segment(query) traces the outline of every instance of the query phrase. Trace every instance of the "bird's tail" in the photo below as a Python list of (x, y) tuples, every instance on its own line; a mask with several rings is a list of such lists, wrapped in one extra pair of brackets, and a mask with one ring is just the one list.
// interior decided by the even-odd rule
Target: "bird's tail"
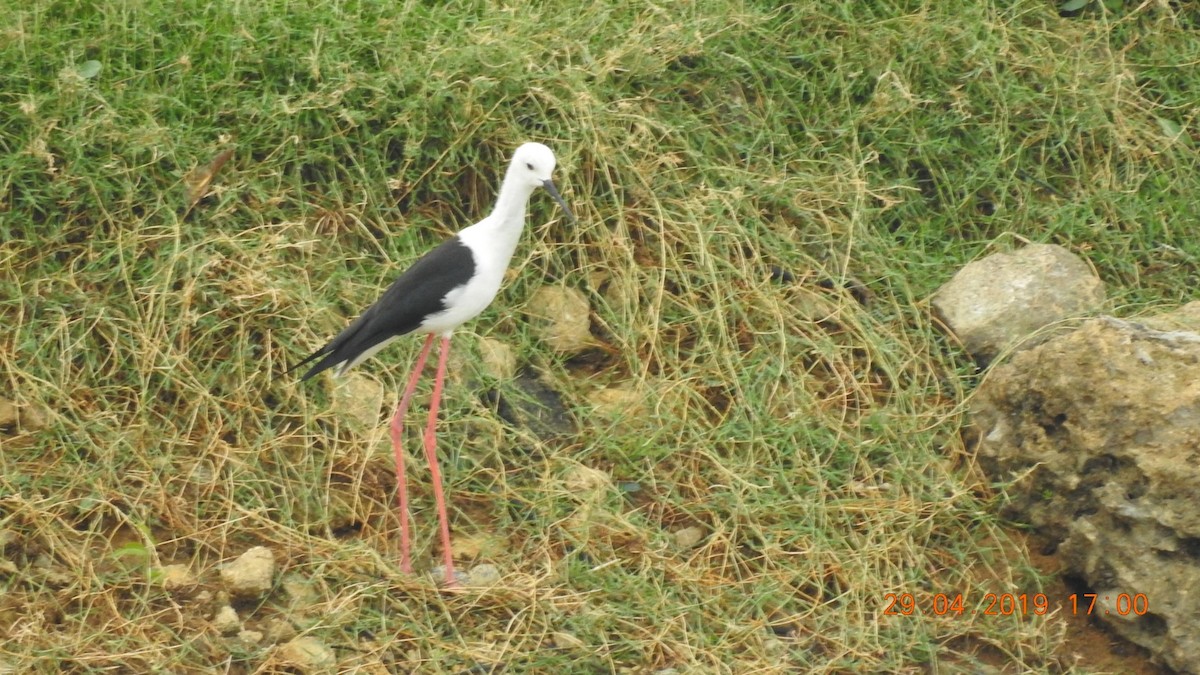
[[(333, 351), (329, 345), (324, 346), (302, 360), (292, 365), (285, 370), (285, 375), (291, 375), (302, 367), (318, 358), (326, 355)], [(310, 378), (322, 370), (323, 368), (319, 370), (315, 367), (300, 378), (302, 382)]]

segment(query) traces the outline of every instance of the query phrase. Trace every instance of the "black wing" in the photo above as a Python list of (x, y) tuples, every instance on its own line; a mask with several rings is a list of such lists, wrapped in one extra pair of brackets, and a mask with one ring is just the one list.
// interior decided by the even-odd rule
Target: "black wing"
[(440, 245), (421, 258), (392, 283), (378, 300), (326, 345), (290, 368), (289, 373), (314, 360), (320, 358), (300, 379), (304, 381), (327, 369), (344, 362), (350, 362), (368, 350), (391, 338), (409, 333), (418, 328), (426, 318), (447, 309), (444, 300), (449, 292), (467, 283), (475, 273), (475, 261), (471, 250), (456, 236)]

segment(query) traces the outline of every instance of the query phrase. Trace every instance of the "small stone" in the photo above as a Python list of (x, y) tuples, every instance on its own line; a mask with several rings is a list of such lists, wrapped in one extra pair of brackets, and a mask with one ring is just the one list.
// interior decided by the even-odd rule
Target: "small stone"
[(607, 492), (613, 488), (613, 482), (610, 475), (606, 472), (579, 464), (575, 464), (569, 467), (563, 479), (564, 485), (569, 492), (580, 495), (593, 495), (597, 493)]
[(249, 549), (233, 562), (221, 567), (220, 578), (227, 591), (235, 597), (258, 598), (271, 590), (275, 567), (274, 553), (268, 548), (260, 546)]
[(691, 549), (700, 544), (704, 537), (704, 532), (700, 527), (694, 526), (690, 526), (678, 530), (674, 532), (674, 536), (676, 543), (680, 548)]
[(13, 402), (6, 399), (0, 399), (0, 428), (15, 427), (19, 418), (17, 406)]
[(262, 632), (253, 630), (240, 630), (237, 636), (239, 641), (249, 646), (257, 645), (262, 642), (264, 635)]
[(48, 424), (49, 415), (45, 407), (34, 404), (23, 407), (19, 412), (20, 418), (20, 425), (23, 431), (30, 432), (39, 430), (45, 428)]
[(499, 570), (495, 565), (485, 563), (474, 566), (468, 573), (468, 584), (475, 586), (492, 586), (497, 584), (501, 579), (501, 574)]
[(595, 391), (589, 397), (589, 402), (600, 415), (611, 418), (617, 418), (635, 415), (644, 412), (643, 397), (631, 387), (624, 385), (606, 387)]
[(320, 599), (311, 581), (297, 574), (288, 574), (283, 579), (281, 585), (288, 598), (290, 608), (294, 611), (301, 611), (316, 604)]
[(166, 591), (176, 593), (185, 593), (195, 588), (198, 584), (198, 580), (187, 565), (181, 564), (172, 564), (162, 568), (161, 572), (162, 586)]
[(555, 351), (566, 354), (572, 354), (580, 352), (592, 345), (594, 341), (590, 332), (590, 306), (586, 296), (579, 289), (557, 286), (545, 286), (535, 291), (527, 306), (527, 314), (539, 320), (534, 325), (540, 339)]
[[(438, 565), (431, 569), (431, 574), (440, 587), (446, 585), (445, 575), (445, 565)], [(471, 582), (469, 575), (461, 570), (455, 568), (454, 577), (454, 583), (458, 585), (467, 585)]]
[(498, 380), (511, 380), (515, 375), (517, 367), (517, 361), (515, 353), (511, 346), (499, 340), (485, 337), (480, 339), (479, 344), (482, 371), (488, 376)]
[(304, 671), (313, 670), (329, 669), (336, 665), (336, 654), (319, 639), (311, 636), (299, 636), (282, 645), (277, 653), (281, 660)]
[(290, 640), (296, 636), (297, 631), (290, 621), (277, 617), (268, 620), (266, 627), (266, 637), (272, 643), (282, 643)]
[(373, 428), (380, 423), (380, 411), (384, 396), (384, 387), (380, 382), (357, 371), (350, 371), (335, 387), (333, 393), (333, 408), (337, 414), (350, 418), (363, 428)]
[(241, 622), (235, 609), (227, 604), (218, 609), (211, 622), (220, 634), (230, 634), (241, 629)]

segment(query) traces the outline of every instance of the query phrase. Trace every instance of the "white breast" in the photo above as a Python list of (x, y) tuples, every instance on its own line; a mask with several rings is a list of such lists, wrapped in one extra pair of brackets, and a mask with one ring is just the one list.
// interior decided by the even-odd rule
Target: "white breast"
[(474, 274), (467, 284), (452, 289), (444, 298), (443, 303), (448, 309), (426, 318), (418, 331), (447, 336), (456, 328), (479, 315), (494, 299), (500, 288), (520, 235), (520, 227), (499, 227), (488, 218), (461, 231), (458, 235), (471, 252), (475, 266)]

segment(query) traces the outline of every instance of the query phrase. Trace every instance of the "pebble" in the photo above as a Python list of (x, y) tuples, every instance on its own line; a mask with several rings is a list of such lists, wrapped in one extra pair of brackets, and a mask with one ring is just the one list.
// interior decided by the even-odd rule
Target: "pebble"
[(479, 346), (482, 370), (487, 376), (500, 380), (506, 381), (512, 379), (516, 372), (517, 366), (517, 361), (514, 349), (506, 343), (492, 338), (485, 337), (480, 339)]
[(333, 390), (333, 408), (340, 416), (352, 419), (362, 428), (373, 428), (379, 424), (381, 407), (384, 397), (384, 387), (380, 382), (357, 371), (352, 371), (339, 381)]
[(226, 590), (233, 596), (251, 598), (259, 598), (271, 590), (275, 568), (275, 560), (273, 552), (268, 548), (260, 546), (249, 549), (235, 560), (220, 569), (220, 578)]
[(296, 637), (297, 631), (290, 621), (282, 618), (275, 617), (268, 620), (266, 626), (266, 635), (270, 642), (276, 644), (286, 642)]
[(18, 419), (18, 408), (13, 402), (6, 399), (0, 399), (0, 427), (12, 427), (17, 425)]
[(582, 352), (594, 343), (590, 330), (590, 305), (586, 295), (577, 289), (563, 286), (544, 286), (533, 293), (527, 306), (527, 314), (540, 320), (533, 323), (540, 339), (552, 349), (560, 353), (571, 354)]
[(596, 390), (587, 399), (598, 414), (610, 418), (618, 418), (644, 415), (645, 411), (644, 401), (645, 397), (641, 395), (629, 385), (620, 385)]
[(297, 574), (287, 574), (282, 580), (281, 585), (289, 601), (289, 607), (294, 611), (302, 611), (316, 604), (320, 600), (319, 595), (315, 589), (313, 582)]
[(161, 573), (161, 579), (163, 588), (169, 592), (180, 592), (185, 593), (195, 588), (199, 583), (197, 578), (191, 571), (188, 565), (180, 564), (171, 564), (162, 568)]
[(280, 659), (303, 670), (327, 669), (336, 665), (336, 654), (318, 638), (310, 636), (301, 636), (293, 639), (284, 644), (279, 648), (278, 655)]
[(218, 609), (211, 622), (220, 634), (229, 634), (241, 629), (241, 621), (233, 607), (226, 605)]
[(485, 563), (474, 566), (468, 573), (468, 585), (479, 586), (492, 586), (498, 584), (502, 577), (499, 568), (492, 564)]
[(693, 548), (700, 544), (704, 537), (704, 532), (702, 528), (695, 526), (690, 526), (678, 530), (674, 532), (674, 537), (677, 545), (682, 548), (689, 549)]
[[(445, 569), (444, 565), (438, 565), (431, 569), (431, 573), (436, 580), (439, 586), (445, 585)], [(467, 585), (471, 582), (469, 575), (456, 567), (455, 572), (455, 583), (459, 585)]]
[(589, 496), (610, 491), (613, 487), (613, 482), (611, 477), (607, 472), (580, 464), (574, 464), (567, 469), (563, 479), (564, 484), (568, 491), (577, 495)]

